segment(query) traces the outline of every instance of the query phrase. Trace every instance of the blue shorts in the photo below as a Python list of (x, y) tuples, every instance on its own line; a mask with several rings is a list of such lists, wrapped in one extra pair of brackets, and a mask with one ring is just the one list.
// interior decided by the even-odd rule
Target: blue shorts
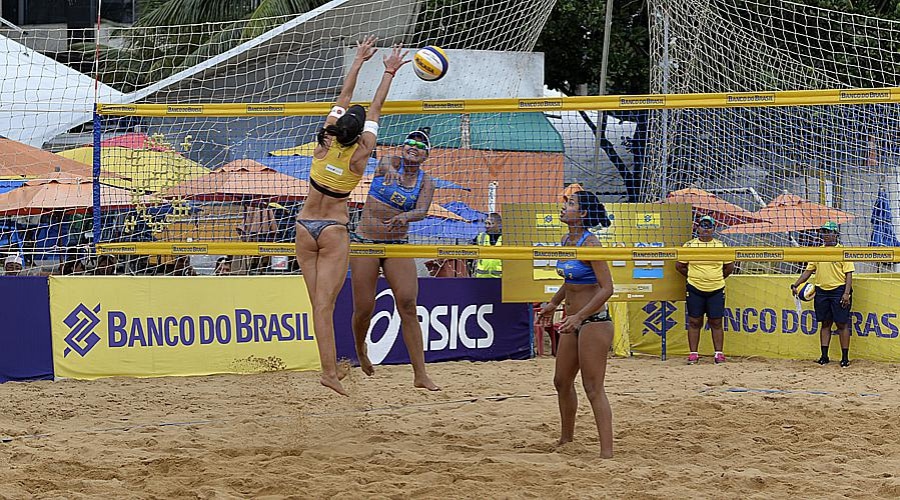
[(690, 284), (687, 284), (687, 290), (686, 303), (688, 316), (692, 318), (703, 318), (705, 316), (709, 319), (723, 318), (725, 309), (725, 287), (709, 292), (702, 291)]
[(850, 310), (852, 303), (852, 295), (851, 302), (846, 308), (841, 305), (841, 299), (847, 285), (842, 285), (832, 290), (824, 290), (817, 286), (814, 301), (814, 308), (817, 322), (825, 322), (829, 321), (836, 323), (845, 324), (849, 322)]

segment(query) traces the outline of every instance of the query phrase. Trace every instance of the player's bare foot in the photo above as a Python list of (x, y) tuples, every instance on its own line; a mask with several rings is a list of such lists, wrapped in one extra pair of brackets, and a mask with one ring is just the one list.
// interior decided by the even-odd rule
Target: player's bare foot
[(320, 382), (323, 386), (327, 387), (344, 396), (350, 396), (343, 387), (339, 379), (335, 376), (330, 377), (323, 375), (320, 378)]
[(571, 438), (563, 438), (561, 437), (556, 443), (556, 447), (562, 446), (568, 443), (573, 441), (573, 439)]
[(609, 452), (601, 452), (600, 454), (600, 458), (605, 459), (609, 459), (613, 458), (613, 454), (612, 451), (607, 451)]
[(336, 369), (337, 369), (337, 380), (343, 380), (351, 372), (352, 366), (349, 360), (345, 359), (342, 359), (338, 361)]
[(362, 345), (357, 344), (356, 347), (357, 357), (360, 363), (360, 367), (364, 373), (368, 376), (374, 375), (375, 371), (373, 365), (369, 359), (367, 353), (367, 348), (364, 342)]
[(441, 391), (440, 387), (435, 384), (427, 375), (420, 377), (416, 377), (414, 380), (414, 386), (417, 388), (424, 388), (430, 391)]

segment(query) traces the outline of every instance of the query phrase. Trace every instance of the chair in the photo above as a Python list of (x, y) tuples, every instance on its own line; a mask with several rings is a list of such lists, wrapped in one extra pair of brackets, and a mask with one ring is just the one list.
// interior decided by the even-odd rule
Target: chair
[(538, 355), (544, 355), (543, 337), (545, 333), (549, 337), (551, 346), (551, 355), (555, 356), (557, 352), (559, 333), (559, 329), (565, 317), (565, 311), (559, 309), (554, 313), (554, 317), (562, 311), (562, 315), (560, 321), (554, 322), (548, 327), (540, 323), (538, 315), (543, 306), (536, 304), (533, 309), (534, 313), (534, 330), (536, 350)]

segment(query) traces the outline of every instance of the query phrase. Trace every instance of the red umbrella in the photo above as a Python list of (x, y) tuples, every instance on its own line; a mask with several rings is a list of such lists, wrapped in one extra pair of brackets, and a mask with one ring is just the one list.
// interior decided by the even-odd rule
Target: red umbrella
[[(27, 182), (22, 186), (0, 195), (0, 215), (11, 216), (33, 215), (56, 210), (79, 212), (85, 212), (93, 208), (93, 183), (91, 178), (83, 178), (67, 172), (60, 172), (49, 175), (47, 179), (36, 180)], [(101, 207), (108, 208), (132, 206), (136, 199), (134, 194), (130, 191), (101, 184)]]
[(830, 221), (838, 223), (847, 222), (856, 217), (852, 214), (813, 202), (792, 194), (784, 194), (779, 196), (762, 209), (754, 214), (770, 222), (746, 224), (740, 225), (726, 229), (722, 233), (741, 234), (775, 233), (816, 229), (822, 226), (825, 222)]
[(729, 226), (742, 224), (763, 222), (767, 220), (754, 213), (728, 202), (705, 190), (694, 188), (688, 188), (669, 193), (664, 201), (668, 203), (683, 203), (690, 204), (699, 215), (709, 215), (721, 223)]
[(234, 161), (205, 175), (188, 180), (173, 187), (165, 193), (165, 197), (178, 197), (204, 201), (238, 201), (251, 198), (266, 198), (282, 201), (296, 201), (305, 198), (310, 190), (307, 182), (279, 172), (252, 160), (243, 159)]

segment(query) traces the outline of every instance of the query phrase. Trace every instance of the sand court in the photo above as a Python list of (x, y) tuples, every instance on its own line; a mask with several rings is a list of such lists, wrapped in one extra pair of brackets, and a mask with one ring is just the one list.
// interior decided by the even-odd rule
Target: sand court
[(337, 495), (392, 498), (479, 497), (502, 498), (578, 498), (608, 496), (630, 498), (737, 497), (897, 498), (900, 494), (900, 436), (896, 423), (898, 366), (857, 360), (849, 370), (807, 362), (734, 359), (726, 365), (685, 366), (679, 358), (664, 363), (649, 357), (610, 360), (607, 383), (615, 418), (615, 458), (598, 460), (599, 446), (587, 400), (581, 391), (575, 442), (556, 448), (558, 414), (552, 381), (553, 359), (548, 357), (524, 361), (435, 363), (428, 368), (445, 391), (429, 393), (411, 388), (412, 374), (408, 366), (379, 367), (376, 376), (368, 379), (356, 368), (346, 384), (352, 396), (344, 399), (317, 385), (317, 373), (277, 372), (240, 376), (8, 383), (0, 386), (5, 401), (0, 419), (0, 497), (135, 498), (323, 498)]

